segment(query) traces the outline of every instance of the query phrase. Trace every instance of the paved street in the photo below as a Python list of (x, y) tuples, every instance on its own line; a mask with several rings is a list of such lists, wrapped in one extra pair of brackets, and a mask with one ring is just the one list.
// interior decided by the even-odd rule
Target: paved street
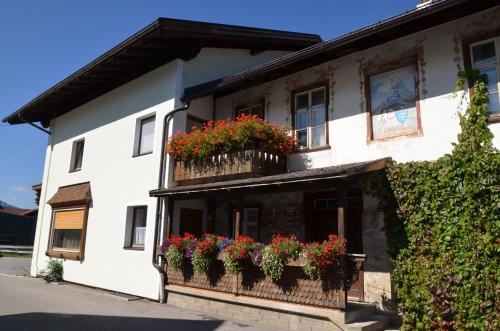
[[(145, 330), (149, 331), (160, 330), (167, 331), (184, 330), (243, 330), (247, 331), (264, 330), (259, 326), (253, 326), (238, 322), (213, 318), (205, 314), (168, 305), (155, 303), (147, 300), (127, 301), (110, 296), (106, 292), (72, 284), (45, 284), (41, 279), (11, 276), (0, 274), (0, 330), (7, 330), (11, 331), (24, 330), (76, 331), (83, 330)], [(0, 258), (0, 263), (4, 263), (4, 258)]]
[(31, 258), (18, 258), (4, 257), (0, 257), (0, 274), (16, 275), (23, 276), (29, 276), (30, 272)]

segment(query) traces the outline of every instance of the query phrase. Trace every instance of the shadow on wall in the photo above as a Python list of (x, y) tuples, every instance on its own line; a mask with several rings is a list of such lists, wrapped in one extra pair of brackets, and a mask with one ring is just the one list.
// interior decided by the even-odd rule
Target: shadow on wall
[(70, 139), (81, 134), (107, 125), (124, 118), (159, 105), (174, 98), (173, 79), (171, 71), (175, 63), (168, 64), (152, 71), (91, 101), (77, 108), (77, 110), (62, 116), (64, 125), (56, 125), (54, 140), (54, 144)]
[(39, 330), (64, 331), (69, 330), (78, 331), (109, 330), (107, 331), (118, 330), (122, 331), (133, 330), (146, 330), (150, 331), (159, 330), (167, 330), (171, 331), (182, 330), (203, 330), (205, 331), (217, 329), (224, 322), (219, 320), (191, 320), (150, 318), (132, 317), (110, 316), (83, 315), (48, 313), (25, 313), (12, 315), (0, 316), (0, 329), (13, 331), (22, 330)]

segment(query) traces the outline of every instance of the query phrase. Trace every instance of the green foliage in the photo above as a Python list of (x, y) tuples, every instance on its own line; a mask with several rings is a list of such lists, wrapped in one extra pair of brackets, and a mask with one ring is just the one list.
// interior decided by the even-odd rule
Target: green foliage
[(500, 306), (498, 281), (500, 277), (499, 252), (500, 214), (500, 153), (492, 145), (492, 135), (487, 126), (487, 91), (485, 78), (476, 71), (460, 72), (457, 88), (462, 89), (466, 79), (473, 83), (473, 93), (469, 107), (460, 118), (461, 132), (451, 154), (446, 155), (434, 162), (414, 162), (403, 164), (392, 163), (388, 168), (387, 178), (373, 182), (386, 214), (388, 244), (394, 264), (394, 279), (396, 295), (403, 318), (403, 330), (494, 330), (500, 328), (497, 317)]
[(47, 283), (52, 282), (57, 282), (62, 280), (63, 278), (63, 265), (61, 260), (57, 259), (51, 259), (47, 265), (46, 269), (42, 270), (41, 275), (41, 276)]
[(169, 266), (171, 266), (175, 269), (178, 270), (182, 269), (183, 257), (182, 253), (176, 246), (173, 245), (169, 246), (165, 254), (165, 257)]
[(280, 280), (284, 270), (284, 266), (286, 261), (279, 253), (275, 252), (271, 246), (266, 246), (262, 252), (262, 259), (261, 268), (265, 275), (269, 277), (274, 281), (278, 281)]

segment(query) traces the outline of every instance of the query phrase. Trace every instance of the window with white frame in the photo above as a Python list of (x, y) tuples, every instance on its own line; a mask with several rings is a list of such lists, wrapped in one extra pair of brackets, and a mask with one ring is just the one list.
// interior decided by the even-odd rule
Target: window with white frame
[(487, 77), (487, 84), (489, 95), (488, 111), (491, 113), (500, 114), (500, 108), (499, 82), (500, 72), (500, 37), (494, 38), (471, 44), (470, 47), (471, 60), (472, 68), (478, 70)]
[(81, 139), (79, 140), (78, 140), (73, 143), (72, 152), (70, 171), (71, 172), (73, 172), (80, 171), (82, 167), (84, 148), (85, 139)]
[(144, 246), (145, 242), (146, 225), (147, 215), (147, 206), (141, 206), (139, 207), (133, 207), (132, 214), (133, 219), (132, 220), (131, 242), (131, 246), (140, 248)]
[(324, 85), (320, 87), (300, 92), (294, 94), (294, 128), (297, 141), (297, 147), (302, 149), (311, 148), (313, 149), (319, 147), (327, 145), (327, 110), (326, 89)]
[(148, 154), (153, 152), (154, 138), (155, 120), (155, 116), (150, 116), (145, 118), (139, 119), (137, 125), (136, 143), (134, 155), (138, 156)]

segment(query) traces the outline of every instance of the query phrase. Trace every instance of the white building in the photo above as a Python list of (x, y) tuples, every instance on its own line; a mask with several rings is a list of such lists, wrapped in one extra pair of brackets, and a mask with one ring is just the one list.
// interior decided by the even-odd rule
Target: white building
[[(348, 251), (359, 265), (348, 293), (339, 294), (341, 311), (346, 311), (346, 299), (371, 303), (382, 309), (389, 309), (392, 291), (383, 216), (377, 209), (378, 202), (373, 193), (362, 186), (364, 173), (384, 169), (386, 157), (401, 162), (436, 159), (450, 151), (460, 129), (458, 115), (466, 106), (468, 94), (454, 92), (458, 70), (469, 67), (478, 68), (488, 75), (490, 91), (490, 129), (495, 135), (494, 145), (500, 146), (500, 101), (498, 91), (500, 72), (500, 5), (495, 1), (448, 0), (435, 2), (329, 41), (321, 42), (318, 36), (205, 23), (160, 19), (40, 96), (4, 120), (12, 124), (39, 122), (50, 128), (31, 274), (37, 275), (51, 257), (64, 257), (64, 278), (68, 281), (154, 299), (164, 298), (163, 276), (157, 269), (156, 248), (166, 234), (186, 231), (235, 236), (235, 227), (267, 243), (274, 233), (295, 234), (303, 241), (320, 240), (329, 232), (336, 232), (348, 238)], [(169, 136), (200, 122), (216, 119), (235, 118), (241, 111), (256, 113), (269, 122), (287, 125), (299, 141), (298, 151), (288, 157), (286, 173), (258, 178), (179, 185), (174, 181), (174, 166), (169, 156), (162, 160), (166, 132)], [(202, 305), (216, 301), (255, 309), (289, 312), (290, 319), (278, 326), (290, 327), (296, 311), (311, 317), (327, 318), (338, 324), (338, 314), (316, 308), (294, 308), (293, 304), (270, 305), (264, 294), (231, 295), (218, 288), (180, 280), (167, 273), (168, 302), (195, 307), (193, 296), (206, 300)], [(164, 131), (164, 118), (175, 109), (168, 128)], [(209, 295), (204, 294), (208, 288), (215, 291)], [(238, 225), (233, 225), (237, 213)]]

